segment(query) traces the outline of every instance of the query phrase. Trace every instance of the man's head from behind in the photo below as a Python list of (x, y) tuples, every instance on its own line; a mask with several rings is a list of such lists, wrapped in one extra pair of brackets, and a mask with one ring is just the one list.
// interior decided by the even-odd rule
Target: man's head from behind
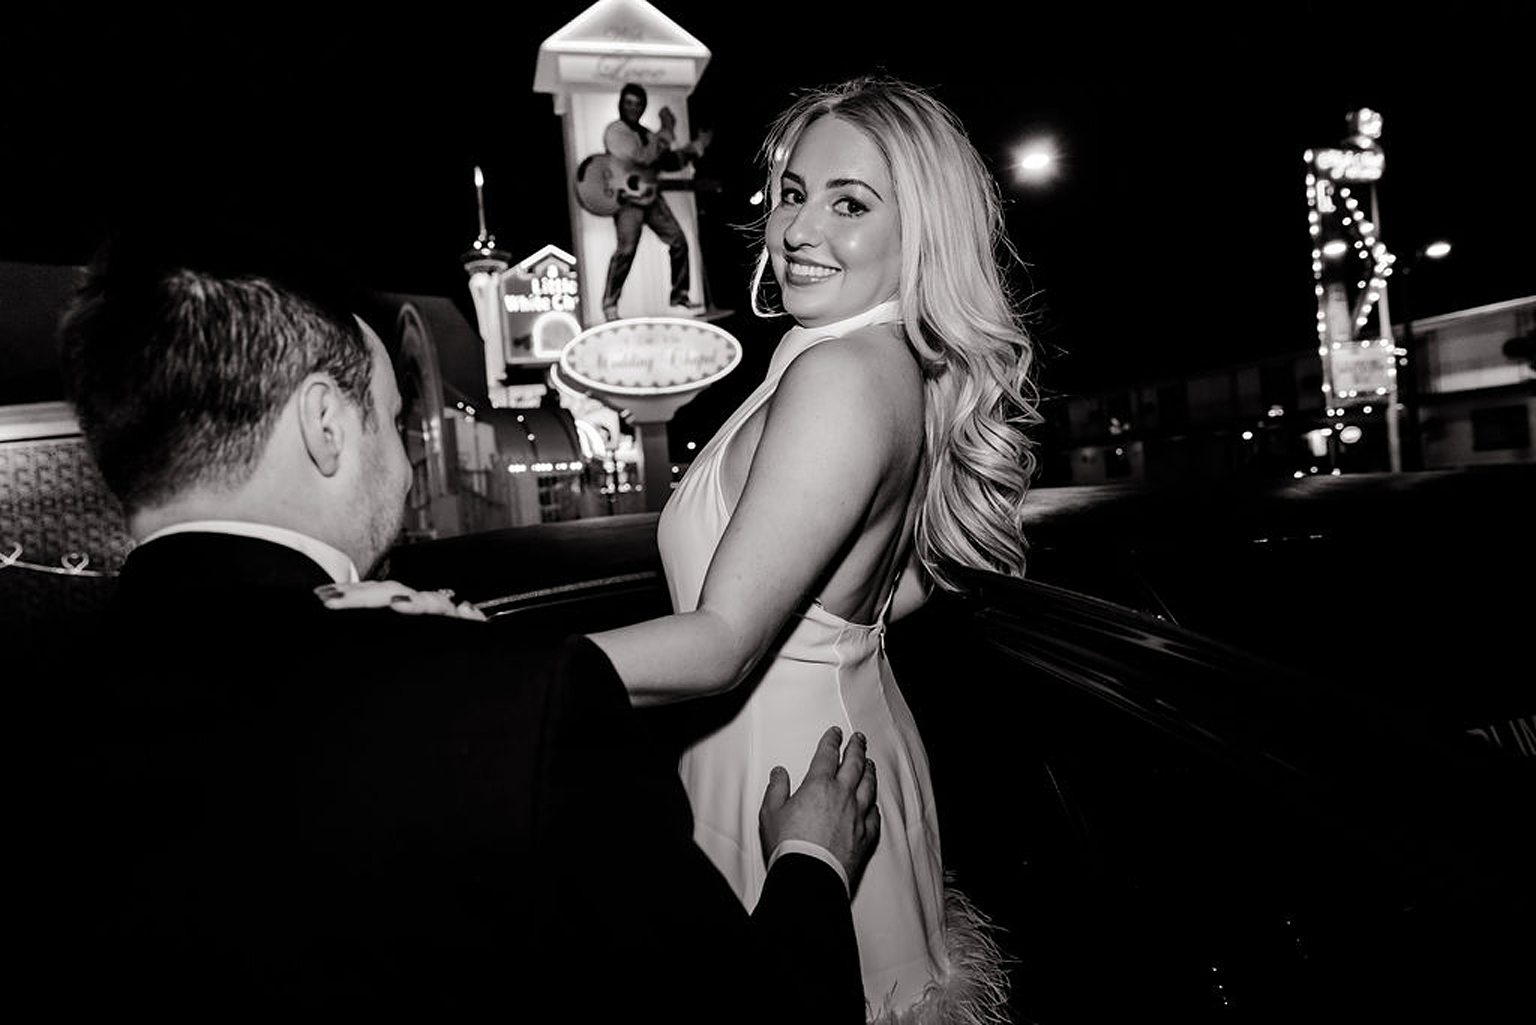
[(352, 315), (353, 301), (341, 285), (258, 243), (209, 247), (120, 238), (101, 251), (61, 324), (61, 359), (67, 386), (102, 476), (123, 505), (136, 536), (186, 519), (237, 519), (298, 529), (345, 551), (364, 572), (387, 547), (399, 526), (410, 475), (394, 424), (400, 402), (387, 355), (376, 335)]

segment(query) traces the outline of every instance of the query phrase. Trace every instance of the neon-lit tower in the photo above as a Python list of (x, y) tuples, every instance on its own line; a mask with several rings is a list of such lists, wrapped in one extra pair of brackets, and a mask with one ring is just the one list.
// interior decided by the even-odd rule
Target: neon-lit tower
[[(1322, 388), (1329, 425), (1320, 429), (1331, 458), (1337, 455), (1340, 438), (1359, 437), (1360, 427), (1346, 421), (1370, 416), (1378, 407), (1384, 411), (1391, 470), (1401, 470), (1397, 391), (1397, 351), (1391, 330), (1385, 286), (1396, 258), (1380, 240), (1380, 211), (1374, 183), (1381, 177), (1385, 159), (1378, 142), (1382, 127), (1382, 116), (1367, 107), (1348, 114), (1350, 134), (1339, 147), (1305, 151), (1308, 168), (1306, 179), (1317, 313), (1318, 352), (1322, 363)], [(1370, 328), (1373, 309), (1379, 315), (1375, 331)]]
[(503, 382), (507, 370), (502, 325), (502, 286), (503, 276), (511, 264), (511, 255), (497, 247), (495, 238), (487, 229), (483, 196), (484, 176), (480, 167), (475, 166), (474, 173), (480, 232), (469, 250), (462, 255), (461, 261), (469, 277), (469, 287), (484, 347), (487, 385), (494, 402), (499, 385)]

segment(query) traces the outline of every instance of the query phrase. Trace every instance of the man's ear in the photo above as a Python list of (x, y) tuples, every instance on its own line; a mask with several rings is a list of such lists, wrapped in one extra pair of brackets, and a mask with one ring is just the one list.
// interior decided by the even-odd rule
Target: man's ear
[(301, 436), (310, 460), (321, 474), (327, 477), (333, 476), (340, 468), (342, 455), (347, 439), (347, 425), (345, 415), (348, 405), (335, 381), (327, 374), (311, 374), (300, 385), (298, 400), (298, 411)]

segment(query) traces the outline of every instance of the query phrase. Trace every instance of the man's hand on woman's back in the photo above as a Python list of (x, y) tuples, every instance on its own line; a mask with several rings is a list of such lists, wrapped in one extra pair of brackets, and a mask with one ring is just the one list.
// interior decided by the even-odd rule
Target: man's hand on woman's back
[(856, 733), (839, 756), (842, 732), (834, 725), (822, 735), (801, 786), (791, 795), (787, 770), (775, 765), (760, 810), (760, 832), (766, 858), (784, 840), (802, 840), (826, 848), (843, 866), (851, 887), (857, 878), (858, 872), (878, 842), (880, 824), (874, 763), (866, 757), (866, 741), (862, 734)]

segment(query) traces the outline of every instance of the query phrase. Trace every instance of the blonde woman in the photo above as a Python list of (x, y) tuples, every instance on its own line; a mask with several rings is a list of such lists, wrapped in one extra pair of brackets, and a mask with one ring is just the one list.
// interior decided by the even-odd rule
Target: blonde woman
[(660, 517), (659, 540), (675, 615), (593, 635), (640, 705), (719, 695), (725, 721), (687, 750), (679, 766), (695, 813), (695, 838), (751, 908), (759, 896), (768, 862), (757, 841), (757, 813), (764, 786), (794, 786), (785, 771), (831, 722), (863, 735), (879, 776), (879, 841), (852, 893), (869, 1016), (878, 1020), (990, 1020), (1002, 1015), (1007, 986), (985, 928), (958, 893), (945, 891), (936, 813), (923, 744), (884, 654), (886, 624), (921, 605), (933, 585), (953, 589), (957, 566), (1020, 574), (1025, 563), (1020, 511), (1035, 460), (1023, 430), (1038, 419), (1030, 380), (1031, 346), (1009, 297), (999, 259), (1015, 258), (1002, 235), (997, 187), (954, 116), (931, 95), (900, 82), (864, 78), (803, 96), (778, 119), (764, 147), (771, 205), (753, 288), (754, 309), (770, 313), (763, 293), (770, 274), (783, 310), (797, 321), (777, 347), (766, 378), (700, 453)]

